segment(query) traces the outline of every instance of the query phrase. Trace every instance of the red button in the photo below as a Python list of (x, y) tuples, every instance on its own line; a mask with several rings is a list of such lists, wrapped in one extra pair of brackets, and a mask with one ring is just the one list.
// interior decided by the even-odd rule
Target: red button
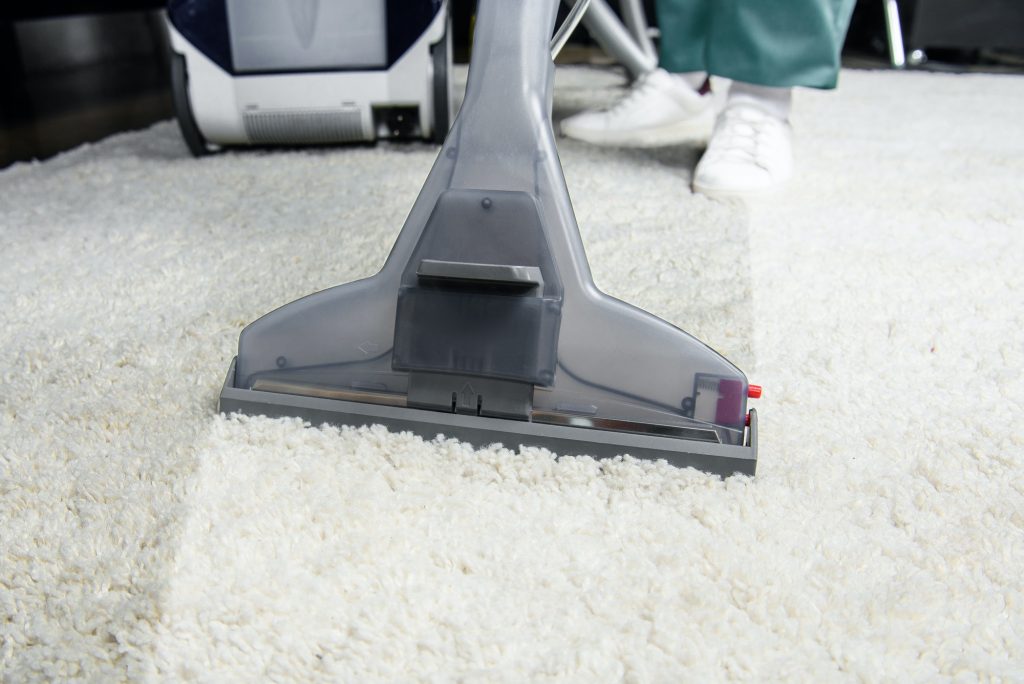
[(757, 399), (762, 396), (762, 386), (752, 384), (748, 386), (748, 398)]

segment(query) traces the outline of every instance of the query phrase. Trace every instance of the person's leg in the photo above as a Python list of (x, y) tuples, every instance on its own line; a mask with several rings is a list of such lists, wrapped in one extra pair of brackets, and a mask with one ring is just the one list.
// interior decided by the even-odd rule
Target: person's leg
[(699, 89), (705, 82), (707, 75), (706, 50), (707, 46), (707, 36), (711, 12), (710, 3), (718, 0), (659, 0), (656, 4), (656, 10), (661, 39), (659, 46), (659, 66), (665, 70), (684, 78), (692, 88)]
[(657, 5), (661, 35), (661, 67), (637, 79), (627, 96), (607, 110), (584, 112), (561, 121), (561, 132), (568, 137), (599, 144), (644, 146), (674, 144), (685, 140), (707, 136), (714, 119), (710, 94), (702, 87), (707, 78), (704, 68), (702, 28), (706, 23), (708, 3), (718, 0), (658, 0)]
[(788, 179), (792, 172), (791, 134), (788, 120), (793, 86), (835, 88), (840, 62), (840, 53), (854, 0), (789, 0), (785, 3), (766, 3), (761, 0), (717, 0), (711, 11), (705, 54), (709, 72), (733, 80), (726, 106), (718, 118), (708, 149), (695, 170), (693, 185), (695, 190), (709, 195), (742, 196), (773, 189)]
[(712, 6), (707, 28), (706, 67), (714, 74), (745, 83), (777, 87), (802, 86), (820, 88), (835, 88), (840, 62), (840, 53), (855, 0), (791, 0), (775, 3), (758, 0), (716, 0)]

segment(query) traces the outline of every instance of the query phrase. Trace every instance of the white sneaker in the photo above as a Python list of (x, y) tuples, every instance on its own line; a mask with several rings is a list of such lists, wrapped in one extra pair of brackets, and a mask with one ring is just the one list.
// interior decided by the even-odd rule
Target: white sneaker
[(696, 137), (707, 135), (713, 124), (712, 98), (710, 93), (699, 94), (682, 78), (659, 68), (637, 79), (627, 96), (607, 110), (583, 112), (561, 121), (561, 133), (568, 137), (596, 144), (638, 146), (654, 146), (674, 144)]
[(742, 102), (728, 105), (718, 118), (707, 149), (695, 169), (692, 189), (708, 196), (724, 198), (739, 198), (764, 194), (782, 185), (792, 174), (791, 128), (788, 122), (753, 104)]

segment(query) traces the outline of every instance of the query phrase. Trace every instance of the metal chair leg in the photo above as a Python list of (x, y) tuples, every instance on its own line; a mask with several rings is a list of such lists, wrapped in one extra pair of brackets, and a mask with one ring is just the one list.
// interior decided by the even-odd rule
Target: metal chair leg
[(891, 62), (894, 68), (904, 68), (906, 64), (906, 58), (902, 35), (902, 28), (901, 24), (898, 4), (897, 0), (883, 0), (885, 14), (886, 26)]
[(657, 60), (658, 54), (653, 42), (650, 37), (648, 24), (643, 7), (640, 0), (620, 0), (619, 5), (626, 26), (629, 30), (640, 49), (651, 58)]
[[(592, 0), (582, 20), (588, 31), (600, 46), (626, 68), (634, 78), (641, 76), (657, 68), (657, 59), (652, 46), (650, 55), (640, 47), (637, 42), (605, 0)], [(574, 0), (563, 0), (570, 5), (574, 4)]]

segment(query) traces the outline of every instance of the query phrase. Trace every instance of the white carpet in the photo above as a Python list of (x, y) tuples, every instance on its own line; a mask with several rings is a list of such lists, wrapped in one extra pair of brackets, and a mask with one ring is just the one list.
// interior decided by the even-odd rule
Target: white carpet
[[(601, 150), (564, 142), (562, 159), (598, 284), (681, 325), (723, 351), (763, 385), (759, 475), (722, 481), (658, 464), (561, 459), (543, 451), (474, 450), (375, 430), (308, 429), (294, 422), (216, 417), (216, 395), (242, 326), (271, 308), (308, 292), (370, 273), (381, 264), (432, 161), (434, 149), (420, 145), (188, 158), (174, 125), (166, 124), (0, 173), (0, 610), (0, 680), (305, 681), (706, 681), (723, 679), (845, 681), (1024, 680), (1024, 434), (1020, 417), (1024, 392), (1024, 128), (1024, 78), (847, 72), (837, 93), (800, 92), (794, 113), (799, 175), (785, 194), (747, 207), (694, 197), (686, 186), (699, 149)], [(607, 72), (571, 71), (559, 75), (556, 109), (559, 113), (615, 97), (620, 80)]]

